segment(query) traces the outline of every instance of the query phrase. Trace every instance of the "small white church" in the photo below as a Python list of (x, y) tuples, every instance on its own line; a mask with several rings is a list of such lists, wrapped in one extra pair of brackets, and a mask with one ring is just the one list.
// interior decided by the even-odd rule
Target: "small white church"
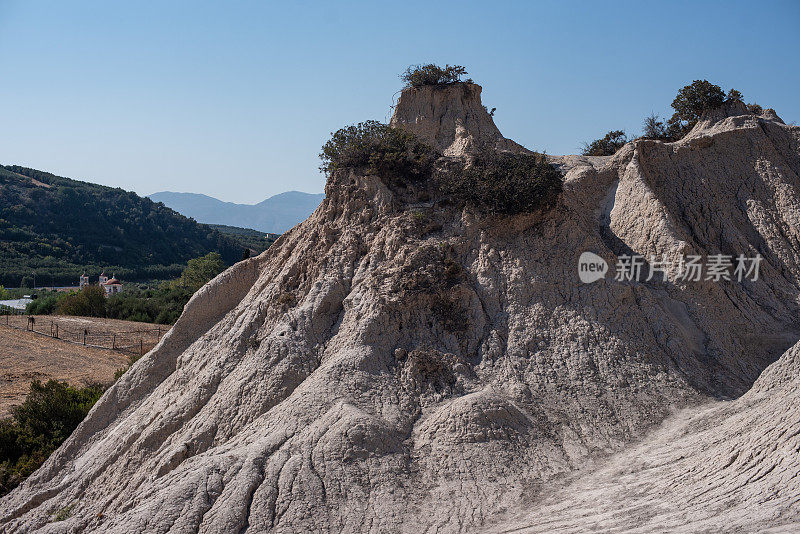
[[(123, 284), (114, 276), (109, 279), (103, 271), (99, 276), (98, 285), (103, 288), (107, 297), (118, 293), (122, 291)], [(84, 272), (80, 277), (79, 287), (82, 289), (90, 284), (88, 275)]]

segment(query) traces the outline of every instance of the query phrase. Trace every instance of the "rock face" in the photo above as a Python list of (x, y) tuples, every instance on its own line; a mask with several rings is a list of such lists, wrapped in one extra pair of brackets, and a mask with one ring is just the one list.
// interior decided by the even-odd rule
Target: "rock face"
[(765, 532), (797, 532), (800, 525), (800, 485), (797, 481), (800, 465), (800, 343), (766, 370), (747, 394), (732, 403), (716, 403), (683, 413), (668, 420), (663, 427), (641, 443), (615, 457), (600, 469), (564, 485), (538, 502), (526, 506), (532, 514), (487, 528), (486, 532), (513, 532), (523, 534), (559, 532)]
[[(236, 264), (197, 293), (169, 334), (106, 393), (75, 433), (28, 481), (0, 502), (0, 524), (5, 531), (156, 532), (465, 532), (493, 524), (503, 512), (546, 495), (557, 479), (590, 471), (649, 433), (676, 411), (742, 396), (764, 370), (800, 338), (800, 130), (772, 117), (731, 109), (709, 118), (681, 142), (635, 141), (610, 158), (554, 157), (566, 176), (558, 206), (545, 213), (498, 217), (458, 208), (431, 193), (412, 199), (389, 188), (377, 177), (341, 172), (330, 178), (321, 208), (258, 257)], [(518, 151), (501, 136), (480, 103), (479, 89), (457, 86), (404, 92), (391, 123), (411, 130), (456, 158), (486, 147)], [(593, 251), (613, 267), (620, 256), (632, 253), (676, 259), (682, 254), (763, 256), (758, 281), (615, 281), (611, 275), (592, 284), (580, 284), (576, 264), (582, 251)], [(784, 439), (791, 433), (790, 403), (752, 404), (750, 395), (720, 407), (719, 429), (685, 439), (697, 444), (714, 436), (740, 436), (704, 453), (740, 451), (719, 480), (751, 475), (755, 443), (738, 432), (752, 406), (769, 413)], [(51, 524), (52, 513), (72, 504), (73, 516)], [(800, 520), (795, 513), (781, 512), (780, 524)], [(714, 465), (697, 456), (682, 465)], [(726, 524), (705, 517), (705, 526), (722, 529)], [(796, 464), (783, 463), (787, 475), (797, 475)], [(674, 471), (665, 468), (664, 483), (676, 480)], [(788, 479), (766, 479), (775, 488)]]
[(525, 148), (511, 140), (504, 138), (481, 102), (482, 86), (471, 83), (458, 83), (453, 85), (412, 87), (403, 91), (394, 112), (390, 125), (404, 128), (438, 149), (446, 156), (463, 156), (480, 149), (500, 150), (515, 152), (528, 152)]

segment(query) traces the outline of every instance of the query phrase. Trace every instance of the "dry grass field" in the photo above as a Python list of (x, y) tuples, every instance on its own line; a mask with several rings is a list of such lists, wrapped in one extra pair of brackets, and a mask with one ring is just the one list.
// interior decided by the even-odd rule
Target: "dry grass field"
[[(115, 372), (128, 365), (129, 355), (121, 352), (76, 344), (21, 329), (7, 327), (3, 317), (0, 323), (0, 418), (10, 416), (10, 408), (23, 402), (29, 390), (30, 382), (37, 379), (43, 381), (54, 379), (67, 382), (72, 385), (107, 384), (113, 381)], [(157, 329), (158, 325), (106, 319), (56, 316), (41, 316), (36, 318), (38, 330), (48, 329), (51, 320), (57, 322), (63, 329), (78, 330), (87, 329), (91, 332), (125, 333), (135, 331)], [(24, 328), (27, 317), (11, 317), (11, 323)], [(163, 332), (169, 327), (160, 325)]]

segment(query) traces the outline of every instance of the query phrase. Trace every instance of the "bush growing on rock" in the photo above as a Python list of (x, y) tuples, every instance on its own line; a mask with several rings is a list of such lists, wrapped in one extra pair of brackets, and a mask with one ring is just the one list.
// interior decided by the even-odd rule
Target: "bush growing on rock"
[(363, 170), (365, 173), (379, 176), (388, 183), (397, 184), (427, 178), (430, 174), (437, 155), (431, 147), (421, 142), (410, 132), (375, 121), (368, 121), (343, 128), (332, 134), (332, 138), (323, 145), (321, 154), (322, 164), (320, 168), (328, 177), (336, 170), (351, 168)]
[(705, 80), (695, 80), (689, 85), (685, 86), (679, 90), (671, 105), (675, 112), (667, 124), (667, 136), (676, 141), (685, 136), (697, 123), (705, 110), (716, 108), (728, 101), (743, 101), (742, 93), (734, 89), (730, 89), (726, 95), (720, 87)]
[(761, 106), (756, 103), (749, 103), (751, 104), (747, 104), (747, 107), (750, 112), (754, 114), (761, 114), (763, 110)]
[[(445, 65), (445, 67), (440, 67), (434, 64), (429, 64), (425, 65), (410, 65), (400, 77), (406, 83), (406, 87), (432, 86), (447, 85), (460, 82), (463, 75), (467, 74), (466, 70), (463, 66), (457, 65)], [(471, 83), (472, 79), (468, 79), (465, 83)]]
[(643, 138), (654, 139), (668, 140), (667, 130), (664, 122), (659, 120), (659, 116), (656, 114), (651, 114), (650, 116), (646, 117), (643, 126)]
[(627, 136), (623, 130), (614, 130), (607, 133), (604, 137), (585, 144), (581, 154), (587, 156), (609, 156), (614, 154), (623, 146), (628, 142)]
[(439, 186), (444, 193), (450, 194), (455, 198), (479, 209), (493, 213), (510, 215), (534, 211), (551, 206), (561, 191), (563, 182), (560, 172), (548, 163), (544, 155), (501, 153), (491, 151), (482, 154), (470, 165), (450, 170), (439, 174)]

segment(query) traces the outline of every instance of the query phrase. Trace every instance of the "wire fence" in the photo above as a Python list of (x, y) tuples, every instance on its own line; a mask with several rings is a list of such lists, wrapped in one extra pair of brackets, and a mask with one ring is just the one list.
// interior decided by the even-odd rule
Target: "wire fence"
[(117, 351), (133, 356), (140, 356), (152, 349), (169, 329), (169, 326), (123, 330), (102, 330), (95, 328), (83, 327), (62, 321), (48, 319), (41, 317), (30, 316), (15, 314), (8, 314), (0, 317), (0, 325), (19, 330), (24, 330), (74, 344)]

